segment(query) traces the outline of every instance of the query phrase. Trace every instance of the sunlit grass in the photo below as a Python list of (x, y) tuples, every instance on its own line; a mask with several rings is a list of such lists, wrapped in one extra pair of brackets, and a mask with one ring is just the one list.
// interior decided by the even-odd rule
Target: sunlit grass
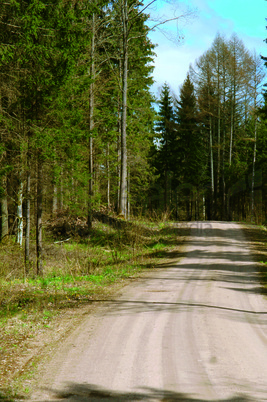
[(177, 229), (174, 229), (165, 222), (153, 222), (153, 229), (150, 222), (145, 223), (136, 222), (128, 228), (116, 229), (105, 224), (97, 222), (94, 227), (91, 234), (86, 238), (70, 239), (65, 242), (57, 242), (47, 236), (48, 240), (44, 241), (44, 274), (41, 278), (35, 275), (34, 247), (31, 251), (32, 259), (32, 265), (27, 276), (23, 264), (23, 251), (10, 239), (8, 243), (0, 246), (0, 254), (2, 258), (0, 266), (0, 322), (3, 317), (10, 317), (33, 308), (41, 311), (49, 306), (50, 310), (66, 306), (72, 302), (90, 300), (100, 293), (105, 293), (105, 289), (112, 284), (123, 281), (124, 279), (138, 275), (142, 269), (155, 265), (157, 259), (162, 258), (177, 236)]
[(23, 249), (16, 245), (13, 238), (7, 240), (4, 244), (0, 242), (0, 355), (2, 359), (0, 363), (0, 401), (1, 399), (1, 386), (8, 383), (11, 377), (10, 366), (15, 373), (17, 365), (16, 356), (22, 352), (27, 339), (34, 338), (39, 331), (49, 330), (57, 318), (64, 310), (73, 309), (96, 300), (102, 300), (107, 298), (130, 278), (137, 278), (144, 270), (151, 269), (161, 261), (179, 240), (179, 230), (164, 222), (152, 222), (138, 221), (122, 229), (115, 229), (105, 224), (96, 222), (88, 238), (71, 238), (66, 241), (59, 241), (48, 233), (44, 237), (44, 272), (42, 277), (36, 276), (35, 246), (33, 238), (31, 244), (31, 264), (29, 272), (25, 272), (23, 253)]

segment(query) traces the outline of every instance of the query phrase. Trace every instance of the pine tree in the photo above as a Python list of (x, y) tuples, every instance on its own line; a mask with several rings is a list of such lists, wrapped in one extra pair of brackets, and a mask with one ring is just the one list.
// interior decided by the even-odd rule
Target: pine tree
[(156, 125), (156, 130), (158, 138), (158, 147), (156, 155), (156, 164), (157, 170), (160, 176), (159, 180), (164, 187), (164, 208), (166, 212), (170, 206), (172, 182), (174, 176), (174, 172), (180, 171), (180, 166), (177, 166), (176, 161), (176, 156), (175, 151), (176, 139), (175, 120), (173, 106), (173, 99), (171, 95), (169, 86), (165, 83), (162, 88), (160, 96), (158, 118)]

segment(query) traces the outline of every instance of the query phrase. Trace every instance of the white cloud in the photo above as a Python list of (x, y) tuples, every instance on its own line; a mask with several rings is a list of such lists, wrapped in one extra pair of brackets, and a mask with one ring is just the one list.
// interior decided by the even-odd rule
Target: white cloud
[[(156, 81), (152, 89), (155, 94), (158, 95), (158, 88), (167, 82), (175, 93), (178, 94), (178, 89), (185, 79), (189, 68), (189, 64), (193, 62), (209, 49), (217, 33), (223, 34), (228, 38), (235, 32), (243, 41), (246, 47), (251, 50), (255, 49), (257, 53), (267, 55), (267, 45), (262, 41), (267, 35), (265, 27), (265, 18), (263, 10), (266, 5), (265, 1), (261, 0), (228, 0), (192, 0), (184, 3), (190, 4), (198, 10), (197, 16), (189, 20), (181, 26), (184, 34), (184, 42), (178, 45), (169, 40), (159, 31), (151, 32), (150, 37), (153, 43), (157, 43), (158, 47), (155, 50), (157, 56), (155, 63), (154, 77)], [(164, 9), (165, 16), (172, 14), (169, 6)], [(167, 28), (175, 33), (176, 26), (173, 24)], [(164, 5), (161, 0), (159, 4)], [(240, 4), (243, 6), (239, 9)]]

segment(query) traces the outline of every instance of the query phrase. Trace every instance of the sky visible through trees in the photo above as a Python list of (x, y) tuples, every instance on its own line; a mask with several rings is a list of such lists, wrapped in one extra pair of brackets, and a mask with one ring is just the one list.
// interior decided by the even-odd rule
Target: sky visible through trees
[[(182, 14), (185, 7), (190, 7), (194, 12), (194, 16), (189, 19), (180, 20), (178, 26), (183, 39), (178, 43), (170, 40), (159, 31), (150, 32), (149, 36), (153, 43), (158, 45), (155, 50), (157, 55), (154, 73), (155, 82), (152, 87), (153, 92), (158, 96), (161, 87), (166, 80), (172, 91), (177, 92), (186, 76), (190, 64), (196, 59), (200, 57), (211, 45), (217, 33), (230, 37), (232, 33), (236, 33), (250, 51), (256, 50), (258, 54), (266, 55), (266, 48), (263, 40), (266, 36), (265, 32), (266, 0), (261, 0), (253, 2), (249, 1), (237, 0), (233, 1), (229, 0), (189, 0), (178, 2), (179, 13)], [(173, 15), (173, 3), (177, 4), (177, 2), (166, 2), (163, 0), (156, 3), (158, 7), (154, 7), (153, 14), (158, 15), (161, 11), (165, 16), (169, 16)], [(175, 21), (168, 24), (168, 29), (175, 33), (177, 30), (177, 25)]]

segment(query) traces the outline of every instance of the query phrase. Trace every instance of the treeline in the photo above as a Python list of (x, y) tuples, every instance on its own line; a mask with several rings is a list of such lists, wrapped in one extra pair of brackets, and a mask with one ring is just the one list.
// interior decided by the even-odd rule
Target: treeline
[(241, 40), (235, 34), (228, 40), (218, 34), (210, 49), (206, 52), (192, 65), (177, 97), (171, 94), (170, 89), (166, 83), (162, 89), (159, 107), (159, 119), (157, 123), (158, 140), (154, 148), (154, 161), (159, 177), (152, 196), (152, 203), (155, 208), (161, 205), (174, 212), (177, 219), (204, 219), (265, 221), (267, 209), (266, 196), (267, 150), (266, 145), (266, 105), (264, 109), (263, 87), (265, 74), (264, 64), (262, 58), (247, 50)]
[(25, 233), (25, 264), (29, 266), (29, 250), (30, 230), (36, 227), (35, 233), (37, 252), (37, 273), (42, 274), (42, 236), (43, 214), (54, 214), (67, 209), (77, 215), (87, 216), (88, 230), (91, 226), (93, 209), (112, 208), (126, 218), (130, 213), (130, 205), (136, 208), (143, 203), (149, 183), (148, 155), (153, 137), (154, 110), (152, 106), (153, 98), (149, 91), (152, 81), (153, 46), (148, 37), (147, 15), (141, 2), (121, 0), (112, 1), (38, 0), (28, 1), (2, 0), (0, 7), (0, 123), (1, 239), (10, 234), (16, 234), (16, 242), (22, 246)]

